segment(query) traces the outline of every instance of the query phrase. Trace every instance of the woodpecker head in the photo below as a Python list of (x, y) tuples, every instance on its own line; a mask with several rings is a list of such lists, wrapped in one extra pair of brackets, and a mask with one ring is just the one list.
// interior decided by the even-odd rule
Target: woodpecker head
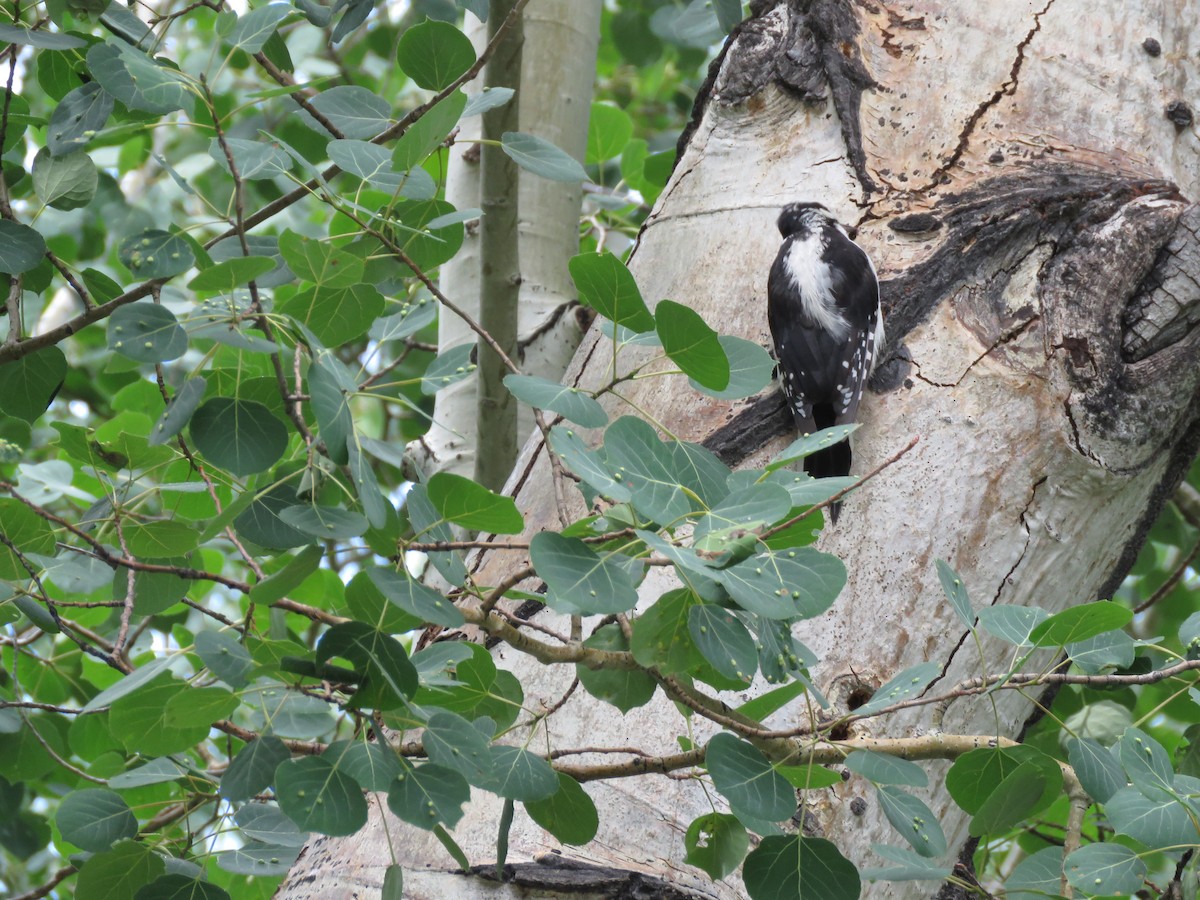
[(842, 224), (836, 219), (824, 205), (814, 202), (795, 202), (784, 207), (777, 221), (777, 227), (783, 237), (796, 235), (802, 238), (823, 228), (836, 229), (853, 241), (856, 236), (856, 229)]

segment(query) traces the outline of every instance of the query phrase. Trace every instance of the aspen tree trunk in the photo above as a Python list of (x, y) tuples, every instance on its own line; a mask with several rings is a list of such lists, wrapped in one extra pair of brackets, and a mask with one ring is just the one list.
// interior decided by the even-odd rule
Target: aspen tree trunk
[[(975, 605), (1035, 603), (1052, 611), (1112, 594), (1132, 563), (1155, 517), (1199, 447), (1200, 286), (1200, 142), (1180, 103), (1197, 96), (1200, 6), (1189, 0), (1073, 0), (852, 3), (848, 0), (755, 2), (752, 19), (736, 30), (700, 98), (674, 174), (644, 230), (630, 265), (645, 297), (685, 301), (722, 330), (766, 343), (765, 276), (780, 242), (773, 223), (783, 203), (818, 199), (859, 229), (881, 277), (889, 340), (855, 438), (855, 472), (869, 471), (918, 435), (918, 447), (851, 497), (819, 545), (845, 560), (850, 581), (832, 610), (795, 631), (821, 657), (813, 676), (838, 709), (853, 707), (899, 669), (932, 659), (946, 665), (934, 692), (981, 673), (979, 654), (941, 595), (933, 560), (943, 557), (962, 574)], [(389, 821), (390, 839), (412, 897), (555, 896), (555, 884), (590, 885), (594, 896), (635, 895), (645, 876), (663, 880), (680, 896), (745, 897), (736, 877), (715, 884), (683, 862), (683, 834), (691, 819), (712, 809), (694, 782), (644, 776), (586, 785), (600, 811), (600, 835), (583, 848), (561, 847), (518, 808), (508, 851), (523, 888), (443, 874), (455, 866), (433, 836)], [(693, 393), (675, 379), (639, 381), (632, 398), (682, 439), (706, 442), (730, 461), (761, 462), (791, 437), (778, 393), (736, 407)], [(691, 727), (663, 696), (625, 716), (578, 690), (548, 722), (552, 748), (635, 745), (652, 754), (672, 753), (681, 734), (703, 741), (714, 730), (697, 717)], [(349, 839), (313, 842), (279, 896), (344, 897), (349, 884), (378, 885), (390, 846), (379, 827)], [(822, 795), (802, 819), (806, 832), (826, 836), (857, 865), (878, 864), (868, 845), (899, 842), (859, 778), (854, 777)], [(949, 708), (945, 732), (1017, 737), (1035, 709), (1032, 700), (1012, 690), (983, 703), (964, 698)], [(558, 527), (547, 452), (535, 435), (510, 479), (531, 530)], [(556, 703), (572, 681), (570, 668), (546, 669), (508, 650), (498, 660), (520, 674), (528, 708)], [(474, 862), (492, 861), (500, 800), (478, 796), (454, 834)], [(592, 331), (578, 352), (567, 378), (584, 387), (602, 384), (610, 357), (606, 342)], [(936, 765), (926, 799), (955, 849), (967, 846), (966, 819), (943, 791)], [(929, 707), (864, 722), (859, 734), (914, 737), (930, 729)], [(865, 883), (864, 897), (929, 897), (936, 885)], [(492, 583), (525, 560), (494, 554), (475, 561), (481, 583)], [(652, 569), (641, 591), (646, 604), (670, 586), (662, 569)], [(806, 721), (799, 701), (770, 720), (778, 728)], [(1005, 652), (984, 635), (983, 651), (994, 672)], [(565, 623), (544, 610), (537, 621), (565, 631)], [(863, 816), (849, 812), (856, 797), (869, 800)]]
[[(567, 270), (567, 260), (578, 251), (578, 226), (581, 204), (581, 185), (547, 180), (522, 172), (517, 183), (519, 255), (521, 270), (517, 362), (526, 373), (554, 380), (562, 376), (583, 334), (574, 292)], [(519, 130), (544, 137), (581, 161), (584, 156), (599, 34), (600, 3), (567, 0), (538, 0), (524, 10), (524, 57)], [(442, 470), (470, 477), (475, 469), (477, 380), (472, 377), (440, 390), (436, 396), (432, 428), (409, 446), (409, 455), (426, 475)], [(481, 207), (480, 158), (481, 117), (472, 117), (461, 122), (457, 141), (450, 150), (446, 197), (458, 210)], [(441, 288), (478, 321), (481, 291), (479, 223), (468, 224), (463, 249), (440, 269)], [(477, 341), (474, 332), (457, 316), (443, 315), (438, 322), (440, 349)], [(479, 51), (486, 43), (487, 27), (468, 14), (468, 32)], [(517, 433), (522, 441), (535, 426), (531, 410), (520, 407)], [(466, 86), (470, 95), (483, 90), (483, 76)]]

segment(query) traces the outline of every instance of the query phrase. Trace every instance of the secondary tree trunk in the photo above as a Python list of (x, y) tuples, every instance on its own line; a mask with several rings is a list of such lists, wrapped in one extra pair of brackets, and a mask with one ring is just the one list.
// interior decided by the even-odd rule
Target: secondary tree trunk
[[(674, 174), (643, 232), (631, 265), (645, 297), (685, 301), (722, 330), (765, 342), (765, 276), (779, 243), (773, 220), (786, 201), (819, 199), (859, 229), (883, 281), (888, 347), (861, 411), (854, 470), (868, 471), (918, 435), (918, 447), (851, 498), (821, 546), (845, 559), (850, 582), (832, 611), (796, 632), (822, 658), (813, 674), (843, 710), (904, 667), (932, 659), (946, 664), (935, 691), (981, 672), (978, 654), (940, 592), (933, 561), (943, 557), (962, 574), (975, 604), (1032, 603), (1054, 610), (1112, 594), (1199, 446), (1200, 209), (1188, 202), (1200, 186), (1200, 156), (1194, 124), (1183, 127), (1185, 88), (1195, 97), (1200, 6), (1188, 0), (1046, 0), (998, 4), (984, 0), (853, 5), (847, 0), (754, 3), (755, 16), (733, 36), (700, 100)], [(585, 848), (560, 847), (517, 808), (509, 862), (577, 860), (603, 869), (521, 866), (527, 896), (549, 896), (566, 871), (607, 897), (645, 875), (660, 877), (688, 896), (743, 897), (736, 878), (716, 885), (683, 863), (683, 830), (709, 803), (693, 782), (648, 776), (586, 786), (601, 811), (600, 835)], [(791, 436), (777, 393), (734, 409), (668, 378), (638, 383), (632, 398), (685, 440), (706, 441), (730, 460), (760, 462)], [(578, 691), (549, 721), (553, 747), (635, 745), (651, 753), (672, 753), (688, 726), (663, 696), (626, 716)], [(350, 884), (378, 884), (389, 855), (379, 828), (347, 840), (315, 842), (294, 869), (281, 897), (344, 897)], [(436, 839), (392, 822), (391, 839), (412, 897), (518, 896), (458, 875)], [(867, 793), (856, 777), (822, 794), (805, 827), (829, 838), (856, 864), (871, 864), (870, 842), (900, 843), (877, 807), (851, 816), (850, 800)], [(1018, 736), (1034, 705), (1017, 692), (1002, 692), (993, 706), (960, 699), (945, 720), (947, 732)], [(537, 437), (526, 446), (512, 481), (531, 527), (558, 527), (547, 454)], [(454, 834), (475, 863), (493, 859), (499, 800), (479, 796)], [(527, 706), (556, 703), (571, 682), (572, 670), (547, 670), (509, 650), (499, 655), (524, 683)], [(602, 383), (609, 357), (605, 341), (591, 333), (567, 376), (582, 387)], [(966, 820), (942, 790), (924, 793), (954, 848), (966, 840)], [(875, 735), (910, 736), (929, 728), (927, 707), (864, 727)], [(928, 883), (877, 884), (864, 888), (871, 897), (928, 897)], [(475, 561), (485, 584), (525, 561), (494, 553)], [(641, 590), (647, 604), (669, 586), (654, 569)], [(799, 702), (770, 720), (779, 728), (804, 721)], [(984, 651), (994, 672), (1004, 653), (985, 639)]]

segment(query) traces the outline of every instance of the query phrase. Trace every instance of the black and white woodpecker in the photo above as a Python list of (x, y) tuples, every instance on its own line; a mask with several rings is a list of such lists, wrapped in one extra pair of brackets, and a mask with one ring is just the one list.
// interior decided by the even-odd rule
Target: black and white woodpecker
[[(869, 375), (877, 360), (884, 333), (877, 277), (869, 257), (854, 241), (855, 232), (838, 222), (822, 204), (801, 201), (784, 207), (776, 223), (784, 240), (770, 271), (768, 283), (768, 318), (784, 394), (802, 436), (824, 428), (853, 422)], [(805, 470), (814, 477), (849, 475), (851, 460), (850, 444), (844, 441), (805, 458)], [(838, 504), (830, 509), (832, 521), (837, 520)]]

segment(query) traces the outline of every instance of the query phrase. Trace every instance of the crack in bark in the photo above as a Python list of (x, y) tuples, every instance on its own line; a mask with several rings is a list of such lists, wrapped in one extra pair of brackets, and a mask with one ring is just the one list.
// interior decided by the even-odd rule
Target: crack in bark
[(998, 349), (1015, 341), (1026, 331), (1041, 320), (1041, 315), (1033, 316), (1003, 333), (988, 347), (969, 363), (954, 382), (939, 382), (925, 376), (921, 373), (920, 364), (915, 361), (911, 361), (914, 368), (914, 377), (926, 384), (941, 388), (957, 388), (976, 365), (988, 357)]
[(1014, 94), (1019, 82), (1020, 71), (1024, 62), (1026, 50), (1041, 27), (1041, 19), (1049, 10), (1056, 0), (1047, 0), (1046, 5), (1038, 12), (1034, 14), (1032, 27), (1017, 46), (1015, 59), (1010, 69), (1009, 78), (974, 110), (961, 131), (956, 145), (947, 161), (932, 173), (930, 181), (915, 193), (924, 193), (937, 186), (948, 172), (962, 157), (969, 147), (971, 138), (982, 118), (1005, 97)]

